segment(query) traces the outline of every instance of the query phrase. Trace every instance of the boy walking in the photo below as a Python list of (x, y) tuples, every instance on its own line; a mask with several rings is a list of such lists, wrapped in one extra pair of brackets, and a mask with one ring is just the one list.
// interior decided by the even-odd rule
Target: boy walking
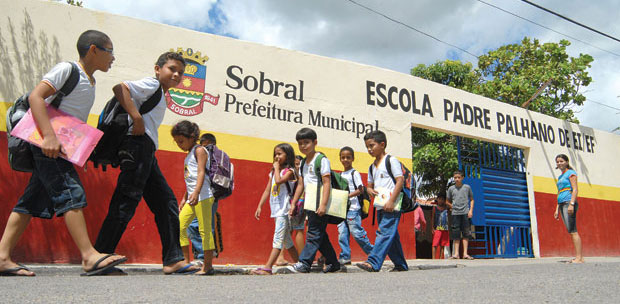
[(63, 148), (52, 128), (46, 106), (56, 98), (58, 91), (68, 81), (74, 64), (79, 70), (79, 79), (74, 89), (62, 99), (59, 109), (85, 122), (94, 102), (95, 94), (95, 81), (93, 77), (94, 72), (98, 70), (105, 72), (109, 70), (114, 59), (112, 42), (106, 34), (92, 29), (81, 34), (76, 44), (80, 59), (73, 63), (59, 63), (48, 72), (30, 94), (28, 99), (33, 116), (43, 140), (41, 148), (31, 145), (34, 162), (34, 170), (24, 193), (17, 203), (9, 217), (0, 244), (0, 276), (34, 276), (35, 274), (26, 267), (11, 260), (10, 254), (33, 217), (51, 219), (55, 214), (59, 217), (64, 216), (66, 226), (81, 254), (83, 268), (87, 275), (109, 274), (114, 266), (126, 261), (126, 257), (113, 254), (102, 254), (94, 249), (89, 238), (82, 209), (87, 205), (83, 186), (73, 165), (68, 161), (58, 157), (63, 153)]
[[(355, 264), (362, 269), (371, 272), (376, 272), (380, 271), (386, 256), (389, 256), (394, 265), (393, 271), (408, 271), (408, 266), (405, 259), (398, 231), (398, 226), (402, 212), (394, 210), (395, 205), (404, 184), (404, 179), (400, 162), (396, 159), (388, 155), (385, 151), (387, 144), (386, 134), (381, 131), (376, 130), (364, 135), (365, 144), (370, 155), (375, 158), (368, 175), (368, 193), (372, 196), (377, 196), (380, 188), (386, 189), (391, 193), (390, 197), (383, 207), (384, 208), (377, 207), (378, 228), (376, 234), (375, 245), (370, 253), (366, 262)], [(394, 178), (391, 177), (387, 169), (387, 159), (390, 158), (390, 169)]]
[(331, 168), (329, 160), (323, 155), (319, 167), (315, 169), (315, 161), (320, 153), (316, 151), (317, 139), (317, 135), (314, 130), (307, 128), (303, 128), (297, 132), (296, 137), (300, 152), (306, 156), (301, 165), (300, 180), (296, 189), (295, 194), (291, 202), (291, 207), (289, 211), (289, 216), (292, 215), (296, 204), (304, 190), (310, 184), (314, 184), (319, 185), (319, 176), (323, 187), (319, 206), (316, 212), (307, 211), (308, 219), (308, 227), (306, 239), (306, 244), (299, 257), (299, 262), (291, 266), (287, 266), (288, 270), (294, 273), (308, 273), (314, 260), (317, 250), (321, 252), (326, 259), (326, 263), (323, 269), (324, 273), (340, 271), (340, 265), (333, 247), (329, 240), (326, 230), (328, 219), (326, 215), (327, 205), (331, 189)]
[(345, 146), (340, 151), (340, 160), (344, 168), (341, 176), (347, 180), (349, 187), (349, 193), (350, 207), (347, 213), (346, 219), (338, 225), (339, 239), (339, 243), (341, 250), (339, 261), (341, 265), (346, 265), (351, 264), (351, 251), (349, 243), (350, 235), (353, 235), (353, 237), (358, 244), (367, 255), (371, 252), (373, 246), (370, 242), (364, 229), (361, 224), (361, 206), (358, 197), (363, 190), (363, 185), (360, 173), (353, 169), (352, 164), (354, 160), (354, 152), (351, 147)]
[(447, 191), (447, 206), (452, 209), (452, 220), (450, 234), (451, 238), (453, 241), (453, 254), (450, 259), (458, 259), (460, 253), (459, 249), (461, 239), (463, 243), (463, 259), (474, 259), (468, 253), (468, 242), (471, 235), (470, 232), (470, 222), (469, 222), (473, 215), (474, 202), (472, 188), (468, 185), (463, 183), (464, 173), (458, 170), (453, 173), (453, 177), (455, 184), (449, 187)]
[[(95, 246), (101, 252), (114, 252), (138, 204), (143, 197), (154, 216), (162, 244), (163, 270), (165, 274), (185, 274), (197, 272), (200, 268), (185, 263), (179, 240), (180, 230), (178, 203), (172, 191), (159, 168), (155, 155), (158, 145), (158, 128), (163, 120), (166, 109), (165, 94), (169, 88), (177, 86), (184, 73), (185, 61), (178, 53), (166, 52), (159, 57), (155, 66), (155, 77), (149, 77), (136, 81), (127, 81), (115, 86), (113, 91), (120, 104), (130, 116), (130, 125), (133, 124), (119, 149), (120, 166), (121, 172), (118, 178), (117, 185), (111, 200), (109, 210), (100, 230)], [(158, 90), (162, 90), (160, 102), (150, 111), (141, 116), (138, 108)]]

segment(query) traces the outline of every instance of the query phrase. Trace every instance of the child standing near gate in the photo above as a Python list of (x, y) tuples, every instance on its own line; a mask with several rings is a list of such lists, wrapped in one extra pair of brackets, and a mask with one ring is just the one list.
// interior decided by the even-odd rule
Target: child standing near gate
[(190, 256), (187, 229), (194, 218), (198, 219), (200, 235), (202, 239), (202, 245), (204, 252), (204, 263), (201, 271), (195, 274), (202, 275), (214, 275), (215, 272), (212, 266), (213, 252), (215, 248), (211, 227), (212, 215), (212, 206), (214, 202), (214, 198), (212, 193), (209, 179), (205, 174), (209, 158), (209, 153), (205, 148), (197, 143), (200, 132), (198, 125), (189, 121), (185, 120), (178, 123), (172, 128), (171, 133), (178, 147), (184, 151), (188, 152), (184, 162), (184, 172), (186, 187), (186, 191), (179, 207), (180, 211), (179, 217), (180, 227), (180, 243), (186, 263), (189, 263)]
[(289, 144), (283, 143), (278, 145), (274, 148), (273, 157), (274, 161), (272, 169), (269, 174), (269, 180), (258, 204), (255, 214), (255, 218), (259, 220), (262, 207), (268, 196), (271, 210), (271, 217), (275, 219), (275, 227), (272, 250), (266, 264), (252, 271), (252, 274), (263, 275), (271, 275), (273, 266), (283, 248), (287, 249), (294, 262), (298, 262), (298, 253), (293, 243), (291, 236), (291, 230), (288, 216), (294, 183), (296, 179), (295, 168), (295, 156), (293, 148)]

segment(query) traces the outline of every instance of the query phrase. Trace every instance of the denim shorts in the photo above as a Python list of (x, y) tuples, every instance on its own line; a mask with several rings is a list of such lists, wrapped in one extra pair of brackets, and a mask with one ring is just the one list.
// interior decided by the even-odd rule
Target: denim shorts
[(452, 215), (452, 221), (450, 229), (450, 237), (452, 240), (471, 239), (470, 226), (470, 220), (467, 214), (463, 214), (461, 215)]
[(569, 202), (559, 203), (559, 212), (565, 226), (568, 232), (569, 233), (573, 233), (577, 232), (576, 221), (576, 217), (578, 209), (578, 204), (579, 203), (575, 202), (573, 215), (569, 215), (568, 212)]
[(290, 217), (290, 222), (291, 230), (303, 230), (305, 229), (305, 225), (306, 215), (305, 210), (299, 215), (295, 215)]
[(291, 235), (291, 232), (289, 223), (288, 216), (279, 216), (274, 218), (275, 222), (275, 228), (273, 240), (273, 248), (280, 249), (288, 249), (294, 246)]
[(33, 154), (35, 164), (33, 173), (23, 195), (21, 196), (13, 210), (13, 212), (32, 215), (34, 217), (49, 219), (55, 214), (61, 216), (69, 210), (80, 209), (87, 206), (84, 188), (74, 167), (69, 161), (61, 158), (52, 159), (45, 156), (39, 148), (31, 145), (31, 149)]

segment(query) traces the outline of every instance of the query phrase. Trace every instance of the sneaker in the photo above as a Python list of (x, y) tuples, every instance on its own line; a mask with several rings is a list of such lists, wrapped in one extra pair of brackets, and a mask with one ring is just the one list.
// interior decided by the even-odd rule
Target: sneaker
[(302, 263), (303, 262), (297, 262), (296, 264), (290, 265), (283, 269), (287, 269), (288, 271), (288, 273), (308, 273), (310, 272), (310, 268)]
[(339, 263), (336, 263), (332, 264), (326, 264), (322, 271), (324, 273), (331, 273), (340, 271), (341, 267)]
[(351, 260), (349, 259), (340, 258), (339, 261), (340, 265), (351, 265)]

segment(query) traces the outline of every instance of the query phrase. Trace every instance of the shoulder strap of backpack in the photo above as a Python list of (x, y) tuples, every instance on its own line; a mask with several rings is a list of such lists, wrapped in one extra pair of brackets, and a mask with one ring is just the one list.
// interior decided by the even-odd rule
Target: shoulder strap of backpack
[[(290, 181), (285, 181), (284, 183), (286, 188), (288, 192), (292, 199), (292, 195), (291, 188), (289, 182)], [(283, 170), (285, 174), (288, 170), (293, 170), (289, 168), (286, 168)]]
[(386, 155), (385, 166), (386, 164), (386, 169), (388, 173), (392, 180), (393, 180), (394, 184), (396, 184), (396, 180), (392, 172), (390, 160), (391, 156), (390, 155)]
[[(210, 168), (210, 164), (211, 154), (212, 154), (207, 147), (205, 147), (201, 145), (197, 144), (197, 146), (201, 147), (206, 150), (207, 154), (207, 160), (205, 165), (206, 169), (208, 169)], [(196, 160), (197, 163), (198, 161), (196, 153), (196, 149), (194, 149), (193, 152), (194, 157)], [(207, 177), (208, 179), (208, 172), (205, 172), (205, 174)]]
[(80, 75), (79, 68), (76, 63), (70, 61), (71, 67), (71, 71), (69, 77), (65, 82), (61, 89), (58, 92), (54, 100), (50, 104), (56, 108), (58, 108), (61, 103), (63, 98), (71, 93), (76, 86), (79, 81)]
[(139, 110), (140, 115), (144, 115), (152, 110), (157, 106), (161, 99), (162, 95), (162, 91), (161, 84), (154, 93), (149, 98), (149, 99), (144, 102), (141, 106)]
[(322, 158), (325, 156), (320, 152), (315, 152), (318, 153), (318, 154), (315, 160), (314, 165), (315, 172), (318, 178), (317, 186), (316, 199), (316, 210), (318, 210), (320, 204), (321, 196), (321, 191), (322, 179), (320, 171), (321, 171), (321, 164)]
[(355, 174), (356, 170), (354, 168), (351, 173), (352, 182), (354, 186), (354, 191), (358, 190), (357, 189), (357, 186), (355, 182)]
[(318, 153), (318, 154), (315, 160), (314, 166), (315, 170), (315, 172), (318, 178), (318, 182), (319, 186), (322, 185), (322, 181), (321, 170), (321, 162), (324, 157), (326, 157), (320, 152), (315, 152)]

